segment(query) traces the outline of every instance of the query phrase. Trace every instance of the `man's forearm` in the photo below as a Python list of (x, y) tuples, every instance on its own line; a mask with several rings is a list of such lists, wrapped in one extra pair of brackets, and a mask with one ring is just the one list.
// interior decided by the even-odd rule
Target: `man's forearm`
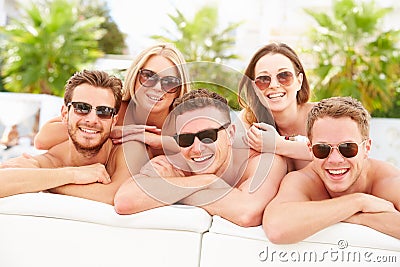
[(205, 189), (197, 192), (182, 200), (181, 203), (188, 205), (199, 206), (207, 211), (211, 215), (217, 215), (234, 223), (240, 226), (247, 227), (260, 225), (264, 208), (265, 208), (263, 202), (254, 201), (254, 199), (248, 194), (237, 188), (225, 187), (227, 188), (209, 189)]
[(202, 176), (174, 177), (164, 178), (149, 177), (141, 175), (136, 175), (121, 186), (116, 195), (114, 202), (116, 211), (121, 214), (131, 214), (159, 207), (176, 203), (196, 192), (206, 187), (208, 182), (207, 177), (204, 177), (202, 182)]
[(4, 169), (0, 169), (0, 197), (4, 197), (17, 194), (23, 193), (34, 192), (38, 192), (44, 190), (71, 183), (73, 182), (73, 177), (66, 175), (65, 170), (61, 169), (22, 168), (8, 168)]
[(353, 194), (326, 200), (316, 201), (286, 202), (277, 204), (273, 201), (267, 207), (264, 213), (263, 222), (263, 227), (268, 237), (272, 242), (282, 244), (296, 243), (327, 227), (346, 219), (360, 211), (359, 203), (357, 194)]
[(92, 200), (108, 204), (113, 205), (114, 199), (115, 194), (119, 186), (112, 183), (106, 185), (99, 183), (94, 183), (90, 184), (82, 185), (71, 184), (60, 186), (55, 188), (49, 189), (49, 192), (54, 193), (73, 196)]
[(380, 212), (378, 213), (359, 213), (355, 214), (346, 220), (344, 221), (346, 222), (358, 224), (367, 226), (374, 229), (378, 231), (394, 237), (400, 240), (400, 212)]

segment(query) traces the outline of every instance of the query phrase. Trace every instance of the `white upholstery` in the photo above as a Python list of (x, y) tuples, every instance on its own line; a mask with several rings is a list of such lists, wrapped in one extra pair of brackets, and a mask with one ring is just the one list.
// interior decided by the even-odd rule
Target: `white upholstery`
[(185, 267), (198, 265), (200, 254), (202, 233), (208, 229), (212, 219), (203, 209), (192, 207), (171, 206), (152, 210), (133, 215), (117, 215), (110, 205), (84, 199), (47, 193), (33, 193), (13, 196), (0, 199), (0, 266), (11, 267), (18, 266), (72, 266), (76, 267), (103, 266), (180, 266)]
[(114, 211), (114, 207), (110, 205), (76, 197), (70, 196), (47, 193), (27, 193), (4, 198), (0, 198), (0, 213), (13, 215), (36, 216), (86, 222), (118, 227), (149, 229), (158, 229), (188, 231), (199, 233), (203, 233), (209, 229), (211, 222), (211, 217), (205, 210), (195, 207), (180, 205), (176, 205), (158, 208), (131, 215), (119, 215)]
[[(261, 227), (242, 228), (218, 216), (211, 217), (203, 209), (177, 205), (159, 208), (132, 215), (117, 215), (111, 205), (74, 197), (47, 193), (28, 193), (0, 199), (0, 266), (12, 267), (27, 266), (72, 266), (76, 267), (101, 266), (199, 266), (203, 267), (218, 266), (289, 266), (331, 266), (400, 266), (400, 240), (391, 237), (364, 226), (342, 223), (331, 226), (296, 244), (288, 245), (275, 245), (268, 241)], [(332, 253), (350, 253), (351, 261), (332, 260)], [(383, 256), (392, 261), (381, 265), (366, 262), (366, 260), (374, 260)], [(288, 257), (293, 254), (313, 258), (295, 262)], [(347, 247), (339, 249), (344, 243)]]
[[(214, 216), (212, 225), (208, 232), (203, 235), (201, 267), (222, 266), (315, 266), (311, 264), (322, 266), (380, 266), (377, 261), (384, 255), (393, 262), (386, 262), (384, 266), (400, 266), (400, 240), (384, 234), (364, 226), (345, 223), (339, 223), (327, 228), (296, 244), (284, 245), (274, 245), (266, 237), (261, 226), (244, 228), (234, 224), (218, 216)], [(301, 259), (297, 258), (300, 254)]]

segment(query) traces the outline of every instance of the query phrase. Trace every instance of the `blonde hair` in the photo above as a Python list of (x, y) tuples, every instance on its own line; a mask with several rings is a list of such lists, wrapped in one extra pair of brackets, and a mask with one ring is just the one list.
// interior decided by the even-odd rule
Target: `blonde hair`
[(186, 68), (186, 62), (181, 52), (176, 48), (174, 44), (168, 43), (161, 43), (150, 47), (142, 51), (133, 61), (130, 67), (128, 68), (123, 88), (123, 101), (129, 101), (131, 98), (136, 104), (135, 93), (135, 86), (137, 78), (139, 71), (152, 55), (159, 55), (164, 57), (169, 60), (175, 65), (177, 69), (182, 82), (182, 87), (180, 91), (179, 97), (183, 96), (190, 88), (188, 72)]
[(349, 117), (350, 118), (357, 123), (360, 132), (363, 139), (369, 139), (370, 124), (369, 124), (371, 117), (367, 110), (363, 106), (361, 102), (354, 98), (350, 97), (330, 97), (332, 98), (323, 99), (312, 108), (308, 115), (306, 128), (307, 130), (307, 137), (312, 141), (312, 129), (315, 122), (317, 120), (324, 117), (339, 118)]

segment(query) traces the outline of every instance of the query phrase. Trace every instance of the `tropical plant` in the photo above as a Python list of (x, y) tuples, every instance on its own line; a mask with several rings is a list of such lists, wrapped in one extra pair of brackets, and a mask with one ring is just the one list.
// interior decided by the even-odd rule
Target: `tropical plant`
[[(0, 74), (0, 92), (5, 91), (3, 83), (3, 79)], [(1, 75), (1, 70), (4, 63), (3, 64), (3, 59), (4, 58), (0, 57), (0, 73)], [(0, 33), (0, 56), (2, 53), (1, 54), (1, 49), (2, 45), (1, 47), (2, 37)]]
[(370, 112), (378, 111), (385, 112), (397, 105), (393, 100), (399, 95), (400, 77), (400, 55), (399, 50), (400, 30), (384, 30), (382, 19), (393, 9), (378, 7), (373, 0), (369, 2), (363, 1), (359, 3), (354, 0), (334, 0), (331, 12), (317, 12), (310, 9), (304, 10), (318, 23), (318, 27), (312, 29), (310, 37), (313, 45), (311, 52), (315, 59), (316, 67), (311, 71), (310, 75), (314, 90), (315, 100), (319, 100), (331, 96), (350, 95), (360, 100)]
[(11, 20), (10, 24), (0, 29), (0, 34), (4, 34), (5, 39), (1, 50), (3, 59), (2, 72), (4, 86), (8, 91), (52, 94), (61, 96), (63, 94), (65, 82), (75, 72), (87, 66), (103, 54), (98, 48), (98, 40), (104, 35), (104, 31), (99, 28), (104, 19), (96, 16), (86, 19), (79, 17), (75, 2), (69, 0), (35, 1), (22, 7), (20, 16)]
[(166, 29), (166, 36), (160, 35), (154, 35), (150, 38), (166, 42), (174, 43), (179, 50), (183, 53), (187, 62), (191, 62), (190, 67), (190, 72), (193, 82), (193, 87), (197, 88), (206, 86), (208, 89), (213, 90), (221, 94), (227, 98), (230, 106), (235, 109), (239, 109), (239, 105), (237, 101), (237, 87), (240, 76), (240, 73), (224, 65), (233, 59), (238, 59), (237, 55), (231, 52), (235, 44), (235, 30), (240, 26), (241, 22), (236, 23), (232, 23), (220, 31), (218, 29), (218, 9), (213, 6), (204, 6), (196, 12), (192, 20), (187, 19), (182, 12), (177, 9), (175, 10), (176, 14), (168, 14), (169, 18), (173, 21), (176, 27), (174, 31)]

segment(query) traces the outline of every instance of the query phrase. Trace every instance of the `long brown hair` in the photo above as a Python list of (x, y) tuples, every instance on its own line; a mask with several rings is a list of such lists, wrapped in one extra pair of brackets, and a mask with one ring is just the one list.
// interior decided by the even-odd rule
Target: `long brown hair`
[[(310, 88), (303, 66), (298, 56), (294, 50), (284, 43), (271, 43), (264, 46), (255, 53), (251, 59), (239, 84), (239, 98), (238, 100), (240, 104), (245, 110), (245, 119), (250, 125), (254, 122), (263, 122), (274, 125), (274, 121), (270, 110), (262, 104), (254, 91), (253, 82), (255, 78), (255, 67), (258, 61), (264, 56), (268, 54), (281, 54), (287, 57), (292, 63), (297, 75), (302, 73), (303, 77), (303, 81), (301, 87), (296, 96), (298, 105), (308, 102), (310, 95)], [(243, 100), (242, 95), (244, 93), (247, 103)]]

